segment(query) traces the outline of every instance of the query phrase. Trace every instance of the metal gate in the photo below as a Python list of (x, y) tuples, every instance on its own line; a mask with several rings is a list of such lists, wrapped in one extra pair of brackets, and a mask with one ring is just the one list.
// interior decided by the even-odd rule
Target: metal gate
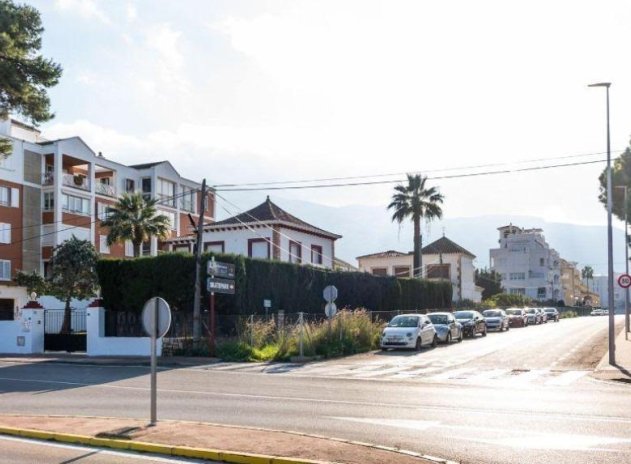
[(66, 333), (60, 333), (63, 327), (64, 317), (64, 310), (58, 310), (44, 310), (44, 347), (45, 351), (85, 352), (87, 347), (86, 318), (86, 310), (71, 310), (70, 319), (70, 330)]

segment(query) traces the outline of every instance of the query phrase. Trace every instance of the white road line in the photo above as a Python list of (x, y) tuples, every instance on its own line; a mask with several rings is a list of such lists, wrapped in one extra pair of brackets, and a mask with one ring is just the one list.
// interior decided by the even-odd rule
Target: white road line
[(567, 371), (547, 381), (544, 385), (549, 385), (566, 386), (574, 382), (588, 374), (588, 371)]

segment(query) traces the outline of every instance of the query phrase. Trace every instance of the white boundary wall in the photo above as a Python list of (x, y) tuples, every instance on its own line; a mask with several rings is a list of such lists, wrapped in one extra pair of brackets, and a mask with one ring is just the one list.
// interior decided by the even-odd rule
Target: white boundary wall
[(40, 309), (21, 309), (18, 314), (18, 318), (12, 321), (0, 321), (0, 353), (5, 354), (40, 354), (44, 352), (44, 311)]
[[(90, 307), (86, 309), (87, 347), (87, 356), (150, 356), (150, 337), (107, 337), (104, 335), (105, 331), (105, 309), (98, 307)], [(157, 344), (157, 355), (161, 357), (162, 349), (162, 339), (158, 339)]]

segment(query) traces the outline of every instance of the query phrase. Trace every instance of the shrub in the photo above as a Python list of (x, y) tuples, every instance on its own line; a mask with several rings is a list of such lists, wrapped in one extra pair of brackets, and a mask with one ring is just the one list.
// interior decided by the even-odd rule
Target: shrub
[(573, 318), (578, 317), (578, 315), (575, 311), (571, 310), (567, 310), (569, 311), (564, 311), (560, 312), (559, 316), (561, 319), (568, 318)]

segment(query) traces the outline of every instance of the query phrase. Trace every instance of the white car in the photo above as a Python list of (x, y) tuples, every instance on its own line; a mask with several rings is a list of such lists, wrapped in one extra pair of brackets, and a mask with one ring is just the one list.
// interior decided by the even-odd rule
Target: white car
[(412, 348), (418, 350), (423, 346), (431, 345), (433, 347), (437, 346), (438, 340), (436, 331), (431, 321), (427, 316), (418, 314), (396, 315), (385, 328), (382, 333), (380, 345), (382, 350), (386, 350), (389, 348)]
[(590, 313), (591, 316), (600, 316), (605, 314), (604, 310), (599, 308), (594, 308)]

